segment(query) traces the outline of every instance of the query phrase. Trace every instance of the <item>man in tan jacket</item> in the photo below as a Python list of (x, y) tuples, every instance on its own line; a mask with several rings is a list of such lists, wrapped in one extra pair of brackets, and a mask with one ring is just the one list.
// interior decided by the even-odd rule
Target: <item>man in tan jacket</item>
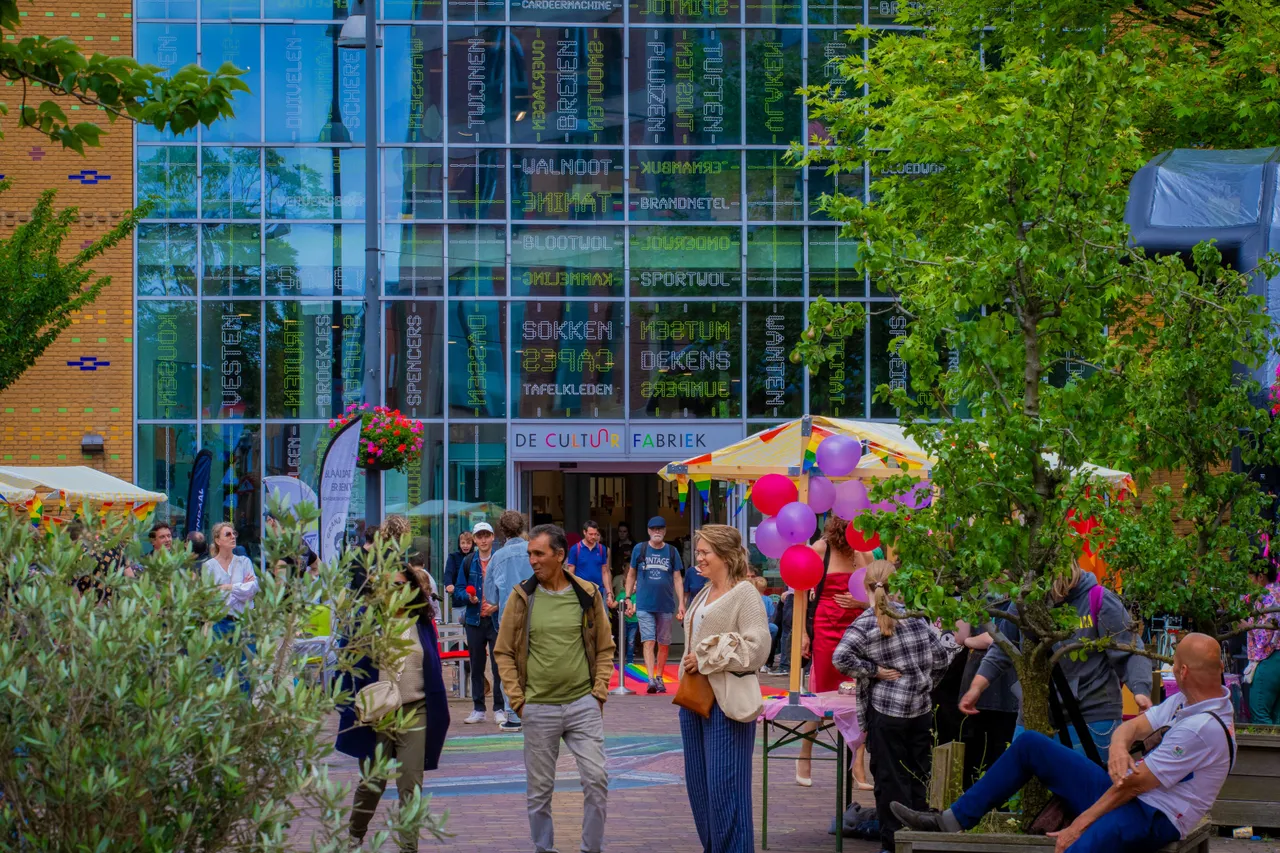
[(539, 525), (530, 532), (527, 552), (534, 575), (514, 589), (505, 604), (494, 656), (512, 709), (523, 719), (528, 811), (532, 839), (537, 853), (555, 853), (551, 804), (561, 738), (575, 756), (584, 794), (584, 811), (581, 851), (591, 853), (602, 851), (607, 807), (607, 777), (604, 752), (603, 709), (613, 668), (612, 658), (615, 647), (602, 595), (594, 584), (576, 578), (564, 570), (567, 547), (564, 531), (556, 525)]

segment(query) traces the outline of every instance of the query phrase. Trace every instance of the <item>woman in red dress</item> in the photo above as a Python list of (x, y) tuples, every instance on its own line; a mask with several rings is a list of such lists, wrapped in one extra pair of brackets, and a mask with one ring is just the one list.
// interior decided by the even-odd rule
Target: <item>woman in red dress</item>
[[(809, 691), (815, 693), (836, 691), (846, 678), (833, 666), (832, 659), (836, 648), (848, 627), (867, 607), (867, 602), (854, 599), (848, 590), (849, 575), (870, 564), (871, 555), (854, 551), (847, 541), (845, 532), (849, 522), (832, 515), (825, 524), (821, 539), (812, 547), (824, 560), (825, 573), (815, 607), (809, 683)], [(801, 786), (810, 787), (812, 742), (805, 740), (800, 743), (800, 756), (797, 762), (796, 779)], [(863, 751), (860, 747), (855, 757), (854, 774), (859, 790), (870, 790), (872, 786), (866, 782)]]

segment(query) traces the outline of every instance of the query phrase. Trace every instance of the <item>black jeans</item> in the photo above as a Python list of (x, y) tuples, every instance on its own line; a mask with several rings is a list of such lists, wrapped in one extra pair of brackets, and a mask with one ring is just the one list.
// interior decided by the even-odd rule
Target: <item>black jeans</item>
[(987, 768), (991, 767), (1005, 751), (1013, 739), (1017, 723), (1017, 712), (982, 710), (976, 715), (967, 717), (962, 726), (962, 741), (965, 748), (964, 789), (968, 790)]
[(484, 676), (485, 660), (487, 651), (492, 672), (493, 708), (495, 712), (504, 709), (503, 695), (496, 660), (493, 654), (497, 637), (497, 627), (492, 616), (481, 618), (479, 626), (465, 625), (471, 675), (471, 686), (474, 710), (483, 712), (485, 708), (485, 681)]
[(915, 811), (927, 809), (927, 782), (931, 768), (932, 734), (932, 712), (912, 718), (902, 718), (883, 715), (868, 707), (866, 712), (868, 731), (866, 746), (870, 756), (870, 767), (874, 781), (874, 790), (882, 850), (894, 851), (894, 833), (901, 825), (890, 811), (890, 804), (897, 800)]

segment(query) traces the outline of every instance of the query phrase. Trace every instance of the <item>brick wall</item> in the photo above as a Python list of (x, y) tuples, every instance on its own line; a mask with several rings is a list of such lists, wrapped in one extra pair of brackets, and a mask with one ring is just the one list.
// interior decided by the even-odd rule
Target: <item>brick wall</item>
[[(132, 242), (131, 238), (98, 260), (95, 273), (111, 276), (111, 282), (96, 301), (74, 317), (74, 322), (19, 381), (0, 394), (0, 465), (91, 465), (133, 481), (132, 425), (133, 391)], [(59, 99), (69, 119), (95, 122), (105, 130), (101, 147), (89, 149), (83, 157), (49, 142), (36, 131), (17, 129), (13, 118), (21, 98), (21, 88), (11, 83), (0, 88), (0, 99), (8, 103), (11, 115), (0, 118), (0, 173), (13, 183), (0, 198), (0, 239), (10, 238), (43, 189), (57, 188), (57, 207), (78, 207), (82, 218), (65, 245), (69, 254), (103, 233), (133, 206), (132, 126), (121, 119), (109, 125), (104, 112), (68, 99)], [(70, 36), (86, 53), (133, 54), (131, 0), (45, 0), (32, 4), (22, 3), (22, 35)], [(94, 431), (105, 437), (106, 454), (87, 458), (80, 452), (81, 436)], [(47, 93), (35, 88), (27, 97), (48, 98)]]

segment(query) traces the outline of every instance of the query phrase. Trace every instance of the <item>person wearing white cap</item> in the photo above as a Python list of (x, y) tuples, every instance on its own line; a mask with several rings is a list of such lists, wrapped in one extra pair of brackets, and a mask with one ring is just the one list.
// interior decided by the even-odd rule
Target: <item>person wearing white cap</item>
[(462, 620), (466, 633), (471, 675), (471, 685), (474, 711), (463, 721), (467, 725), (485, 721), (485, 669), (487, 652), (491, 668), (494, 718), (500, 726), (506, 722), (501, 684), (496, 661), (492, 656), (499, 628), (494, 617), (498, 609), (496, 603), (484, 600), (484, 579), (493, 553), (494, 531), (488, 522), (480, 521), (473, 526), (472, 533), (475, 546), (463, 563), (453, 593), (454, 608), (465, 608)]

